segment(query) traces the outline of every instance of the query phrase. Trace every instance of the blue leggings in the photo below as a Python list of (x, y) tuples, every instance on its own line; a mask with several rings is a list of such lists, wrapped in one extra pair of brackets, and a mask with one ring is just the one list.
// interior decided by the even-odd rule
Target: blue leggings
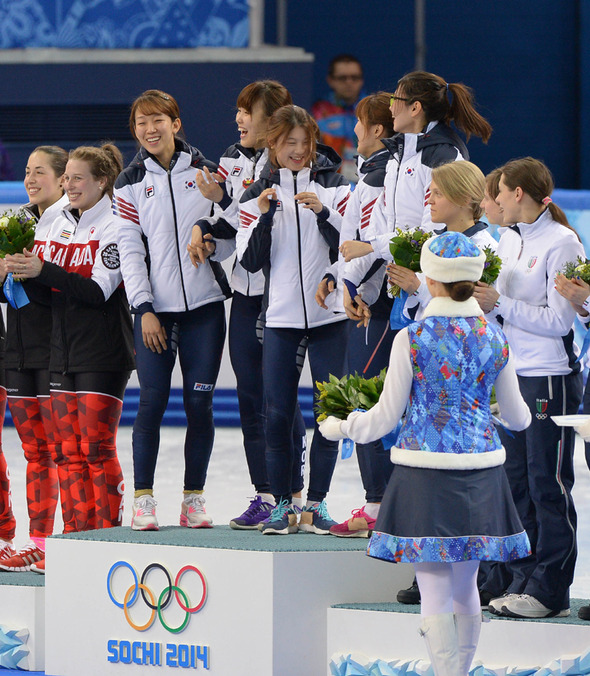
[[(340, 377), (344, 374), (347, 357), (348, 326), (346, 320), (310, 329), (265, 328), (263, 349), (264, 388), (267, 404), (266, 447), (267, 468), (272, 492), (277, 500), (284, 499), (291, 501), (292, 433), (297, 407), (298, 386), (305, 353), (309, 351), (310, 365), (313, 383), (327, 381), (330, 374)], [(310, 480), (307, 498), (315, 502), (323, 500), (328, 492), (338, 453), (338, 442), (328, 441), (320, 434), (316, 422), (310, 452)]]
[[(262, 366), (262, 328), (259, 322), (263, 296), (246, 296), (234, 291), (231, 308), (229, 324), (229, 351), (231, 363), (236, 377), (237, 391), (244, 446), (251, 481), (258, 493), (270, 493), (270, 485), (267, 472), (265, 454), (265, 407)], [(303, 477), (306, 439), (306, 427), (298, 405), (293, 430), (293, 441), (292, 492), (296, 493), (302, 490), (304, 481)]]
[[(349, 319), (348, 371), (351, 375), (357, 372), (367, 378), (378, 375), (382, 369), (388, 366), (392, 342), (396, 333), (389, 328), (389, 320), (372, 317), (367, 328), (357, 328), (355, 321)], [(370, 443), (355, 445), (361, 477), (365, 491), (366, 503), (380, 503), (392, 472), (393, 466), (390, 460), (390, 450), (385, 450), (382, 441), (378, 440)], [(368, 367), (366, 367), (382, 336), (383, 338)]]
[(133, 430), (133, 453), (135, 490), (152, 489), (159, 446), (161, 422), (169, 399), (172, 373), (178, 351), (183, 380), (183, 399), (187, 422), (187, 429), (184, 448), (185, 463), (184, 490), (203, 490), (214, 439), (214, 430), (212, 406), (213, 392), (219, 371), (225, 335), (225, 315), (223, 302), (213, 302), (188, 312), (170, 313), (159, 313), (158, 317), (168, 336), (168, 349), (159, 354), (145, 347), (143, 343), (140, 317), (136, 316), (134, 326), (136, 364), (140, 385), (140, 402)]

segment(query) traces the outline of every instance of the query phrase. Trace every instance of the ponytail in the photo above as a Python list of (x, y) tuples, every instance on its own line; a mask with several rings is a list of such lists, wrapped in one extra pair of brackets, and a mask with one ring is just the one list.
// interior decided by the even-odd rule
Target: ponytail
[(492, 134), (492, 128), (485, 118), (475, 110), (472, 89), (460, 83), (446, 83), (444, 79), (437, 75), (423, 71), (415, 71), (404, 76), (398, 82), (398, 86), (408, 99), (408, 104), (420, 101), (427, 121), (442, 121), (448, 125), (452, 122), (464, 133), (467, 140), (473, 135), (480, 137), (486, 144)]
[(575, 232), (579, 240), (579, 236), (574, 228), (570, 225), (566, 215), (561, 208), (554, 203), (550, 197), (554, 188), (554, 182), (550, 171), (544, 163), (532, 157), (526, 157), (509, 161), (501, 168), (502, 178), (506, 186), (512, 191), (519, 187), (541, 207), (545, 205), (554, 220)]

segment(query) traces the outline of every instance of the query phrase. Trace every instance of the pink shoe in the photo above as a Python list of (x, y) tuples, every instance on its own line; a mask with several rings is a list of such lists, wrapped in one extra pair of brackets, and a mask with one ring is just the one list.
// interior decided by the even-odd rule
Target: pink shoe
[(348, 537), (369, 538), (377, 520), (369, 516), (362, 507), (361, 509), (353, 510), (351, 518), (344, 522), (330, 527), (330, 534), (340, 537)]

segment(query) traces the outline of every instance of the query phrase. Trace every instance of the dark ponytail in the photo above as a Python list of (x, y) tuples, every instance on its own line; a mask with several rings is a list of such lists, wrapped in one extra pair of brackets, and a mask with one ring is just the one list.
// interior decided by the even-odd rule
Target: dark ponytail
[(554, 182), (551, 173), (545, 164), (541, 161), (532, 157), (525, 157), (509, 161), (501, 168), (502, 178), (505, 185), (512, 191), (519, 187), (541, 207), (546, 206), (554, 220), (575, 232), (579, 240), (579, 235), (571, 225), (562, 209), (552, 202), (551, 197), (554, 187)]
[(473, 135), (480, 137), (486, 144), (492, 134), (492, 128), (485, 118), (475, 110), (472, 90), (461, 83), (446, 83), (444, 79), (437, 75), (423, 71), (415, 71), (404, 76), (398, 82), (398, 86), (408, 100), (408, 106), (417, 101), (421, 103), (428, 122), (433, 121), (443, 121), (447, 126), (451, 122), (464, 133), (467, 140)]

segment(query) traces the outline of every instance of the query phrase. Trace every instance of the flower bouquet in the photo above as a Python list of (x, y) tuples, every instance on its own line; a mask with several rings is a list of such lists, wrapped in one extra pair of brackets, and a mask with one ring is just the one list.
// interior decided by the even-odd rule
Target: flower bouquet
[(314, 409), (318, 415), (317, 419), (318, 423), (330, 416), (345, 420), (351, 412), (358, 409), (369, 410), (377, 403), (382, 392), (386, 371), (384, 367), (379, 375), (371, 378), (365, 378), (357, 374), (347, 375), (340, 379), (330, 374), (329, 382), (316, 382), (317, 391), (315, 396), (316, 402)]
[(586, 283), (590, 285), (590, 261), (578, 257), (576, 261), (566, 263), (560, 273), (564, 275), (567, 279), (579, 278)]
[(36, 219), (31, 215), (26, 213), (22, 208), (16, 211), (10, 210), (3, 213), (0, 217), (0, 258), (4, 258), (8, 254), (22, 253), (24, 248), (30, 249), (33, 245), (35, 234)]
[[(395, 264), (409, 269), (415, 272), (420, 272), (420, 258), (422, 246), (433, 234), (418, 227), (412, 230), (406, 231), (396, 228), (395, 233), (390, 242), (389, 248)], [(393, 297), (399, 297), (401, 291), (400, 287), (394, 284), (388, 290), (389, 295)]]
[(491, 247), (488, 246), (483, 248), (483, 251), (486, 255), (486, 260), (484, 264), (484, 268), (481, 279), (480, 281), (492, 286), (497, 279), (501, 270), (502, 262), (501, 258), (497, 256), (495, 252)]

